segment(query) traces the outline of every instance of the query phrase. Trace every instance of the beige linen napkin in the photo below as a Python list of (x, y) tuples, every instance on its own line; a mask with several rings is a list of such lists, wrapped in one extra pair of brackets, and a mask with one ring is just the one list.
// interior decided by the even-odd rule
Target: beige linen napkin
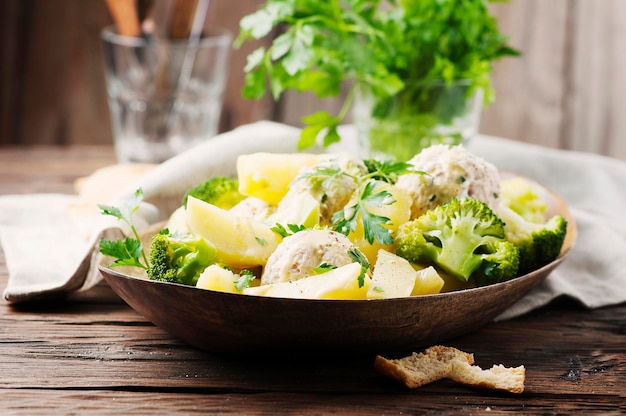
[[(0, 246), (4, 250), (9, 274), (8, 284), (4, 291), (4, 298), (10, 302), (19, 302), (42, 298), (59, 297), (71, 292), (88, 290), (102, 279), (97, 267), (98, 251), (98, 241), (102, 238), (116, 238), (124, 225), (112, 217), (99, 215), (92, 224), (92, 219), (73, 215), (81, 200), (74, 195), (34, 194), (0, 196)], [(281, 124), (264, 121), (243, 126), (209, 140), (165, 162), (147, 173), (136, 182), (132, 183), (108, 204), (121, 207), (125, 199), (130, 198), (138, 187), (143, 188), (145, 201), (135, 217), (138, 228), (166, 219), (180, 204), (185, 190), (214, 174), (235, 174), (235, 162), (239, 154), (264, 151), (281, 152), (296, 152), (299, 129)], [(85, 239), (85, 230), (88, 226), (92, 228), (89, 239)]]
[[(469, 144), (470, 149), (503, 169), (535, 179), (563, 197), (570, 207), (579, 227), (578, 240), (569, 257), (544, 283), (498, 318), (505, 319), (520, 315), (545, 304), (559, 295), (571, 296), (589, 308), (626, 302), (626, 278), (619, 261), (626, 252), (626, 222), (620, 215), (626, 211), (626, 197), (621, 192), (626, 189), (626, 164), (607, 158), (590, 154), (553, 150), (493, 137), (478, 136)], [(3, 296), (11, 303), (89, 289), (100, 279), (95, 263), (97, 256), (96, 241), (114, 231), (119, 227), (114, 218), (99, 216), (89, 240), (83, 238), (75, 222), (67, 214), (68, 207), (77, 202), (75, 195), (41, 195), (0, 196), (0, 243), (5, 252), (10, 278)], [(260, 122), (244, 126), (210, 140), (156, 167), (110, 202), (116, 204), (129, 197), (139, 185), (144, 189), (145, 199), (140, 215), (144, 225), (166, 218), (179, 204), (186, 189), (213, 174), (234, 174), (236, 157), (240, 154), (260, 151), (277, 152), (295, 152), (299, 129), (272, 122)], [(340, 130), (344, 138), (341, 144), (328, 150), (354, 150), (354, 128), (344, 125)], [(59, 234), (64, 236), (60, 245)]]

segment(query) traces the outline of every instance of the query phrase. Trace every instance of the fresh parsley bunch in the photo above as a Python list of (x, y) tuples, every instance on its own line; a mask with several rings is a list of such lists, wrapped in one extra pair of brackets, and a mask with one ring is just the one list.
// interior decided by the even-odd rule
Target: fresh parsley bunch
[(490, 14), (487, 5), (491, 0), (283, 0), (268, 0), (259, 10), (240, 19), (240, 34), (234, 44), (238, 46), (248, 39), (260, 39), (277, 34), (268, 48), (260, 47), (249, 55), (244, 70), (246, 74), (243, 96), (252, 99), (265, 96), (268, 87), (276, 101), (285, 90), (311, 91), (321, 98), (339, 95), (344, 80), (354, 82), (339, 114), (333, 115), (325, 111), (316, 112), (303, 118), (305, 125), (299, 143), (301, 149), (313, 145), (319, 133), (325, 129), (324, 146), (339, 141), (337, 126), (344, 119), (351, 104), (356, 86), (365, 87), (376, 101), (373, 111), (380, 117), (384, 115), (387, 99), (401, 93), (409, 95), (415, 113), (427, 105), (429, 98), (419, 87), (432, 82), (451, 82), (457, 80), (470, 80), (468, 94), (480, 87), (484, 89), (487, 104), (494, 98), (489, 78), (493, 61), (506, 56), (516, 56), (518, 52), (506, 44), (507, 38), (499, 32), (496, 19)]

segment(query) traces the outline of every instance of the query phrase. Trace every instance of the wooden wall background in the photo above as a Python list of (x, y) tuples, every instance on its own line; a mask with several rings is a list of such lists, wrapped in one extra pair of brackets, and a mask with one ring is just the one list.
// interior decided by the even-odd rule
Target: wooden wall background
[[(511, 43), (523, 52), (523, 57), (497, 62), (493, 76), (497, 96), (495, 104), (483, 111), (480, 132), (553, 147), (588, 151), (626, 159), (626, 119), (621, 113), (626, 110), (626, 20), (626, 0), (512, 0), (508, 3), (496, 3), (491, 7), (500, 20), (500, 28), (511, 37)], [(62, 145), (111, 143), (99, 34), (100, 30), (111, 21), (103, 0), (1, 0), (0, 5), (0, 146), (46, 144)], [(305, 94), (288, 94), (277, 105), (268, 99), (259, 102), (243, 100), (240, 95), (245, 57), (256, 45), (248, 45), (232, 53), (230, 77), (227, 86), (222, 129), (228, 129), (254, 120), (272, 119), (298, 125), (300, 117), (318, 108), (337, 108), (338, 100), (319, 101)], [(212, 20), (236, 33), (240, 17), (254, 10), (262, 0), (213, 0)]]

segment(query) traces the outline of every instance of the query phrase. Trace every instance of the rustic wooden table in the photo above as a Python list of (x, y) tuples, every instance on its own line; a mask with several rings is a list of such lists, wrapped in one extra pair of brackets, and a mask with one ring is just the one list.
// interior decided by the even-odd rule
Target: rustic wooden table
[[(83, 297), (64, 301), (13, 306), (0, 300), (0, 413), (5, 414), (221, 414), (456, 414), (591, 414), (626, 414), (626, 305), (595, 310), (586, 310), (569, 301), (557, 301), (548, 307), (517, 319), (488, 325), (479, 331), (445, 343), (475, 353), (477, 364), (486, 367), (499, 363), (509, 366), (525, 365), (527, 370), (526, 391), (519, 396), (463, 387), (448, 381), (436, 382), (416, 390), (408, 390), (376, 374), (372, 357), (336, 360), (315, 358), (315, 352), (304, 352), (297, 358), (267, 360), (251, 351), (246, 356), (226, 358), (208, 354), (181, 343), (147, 321), (117, 298), (108, 287), (101, 285)], [(0, 149), (0, 194), (47, 192), (73, 193), (73, 180), (114, 162), (112, 148), (68, 148)], [(0, 285), (3, 289), (9, 277), (4, 257), (0, 253)]]

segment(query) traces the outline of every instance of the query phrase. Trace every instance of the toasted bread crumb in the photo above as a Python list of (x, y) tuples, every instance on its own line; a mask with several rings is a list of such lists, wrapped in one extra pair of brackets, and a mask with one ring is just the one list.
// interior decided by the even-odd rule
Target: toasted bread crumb
[(524, 392), (525, 371), (525, 367), (521, 366), (513, 368), (508, 368), (501, 365), (495, 365), (490, 369), (484, 370), (477, 366), (469, 364), (460, 360), (454, 360), (452, 363), (452, 370), (448, 377), (457, 382), (467, 385), (484, 388), (506, 391), (518, 394)]
[(469, 354), (461, 351), (455, 348), (442, 346), (432, 346), (422, 353), (414, 353), (410, 356), (399, 359), (387, 359), (381, 356), (377, 356), (375, 362), (375, 367), (379, 372), (400, 382), (411, 388), (415, 388), (446, 377), (451, 372), (451, 364), (455, 359), (469, 364), (474, 364), (474, 359), (473, 354)]
[(416, 388), (444, 378), (448, 378), (465, 385), (505, 391), (513, 393), (520, 393), (524, 392), (525, 370), (524, 366), (513, 368), (508, 368), (501, 365), (495, 365), (490, 369), (484, 370), (478, 366), (474, 365), (474, 355), (454, 348), (437, 345), (427, 349), (422, 353), (413, 353), (409, 356), (398, 359), (388, 359), (377, 355), (375, 362), (375, 367), (380, 373), (397, 381), (409, 388)]

